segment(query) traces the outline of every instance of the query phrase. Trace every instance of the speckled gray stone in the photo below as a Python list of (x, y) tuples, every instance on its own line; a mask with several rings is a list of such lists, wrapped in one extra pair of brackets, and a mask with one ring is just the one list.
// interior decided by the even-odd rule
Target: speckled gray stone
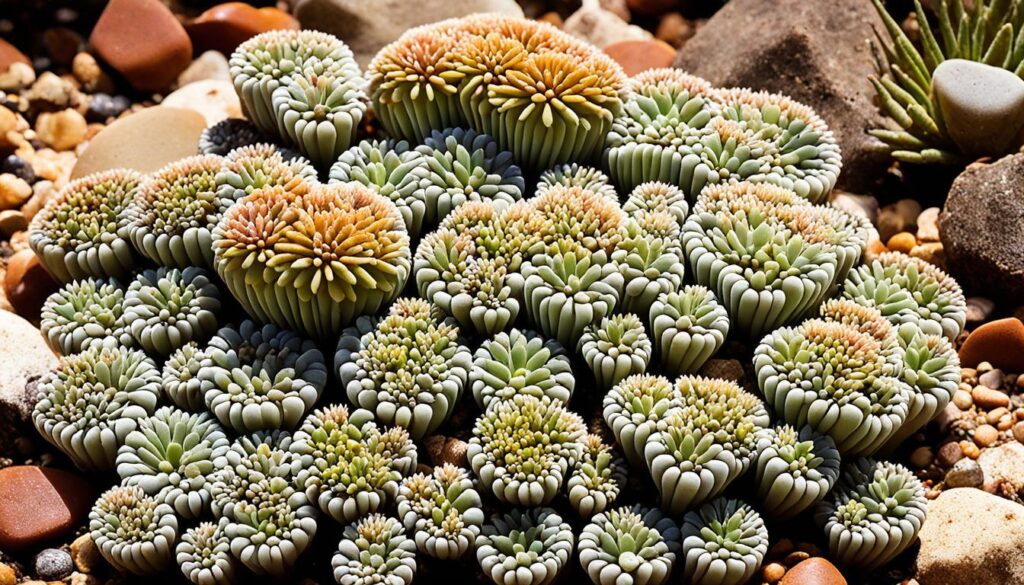
[(67, 552), (57, 549), (45, 549), (36, 555), (34, 562), (34, 568), (37, 578), (46, 581), (59, 581), (70, 575), (74, 569), (74, 565), (71, 556)]

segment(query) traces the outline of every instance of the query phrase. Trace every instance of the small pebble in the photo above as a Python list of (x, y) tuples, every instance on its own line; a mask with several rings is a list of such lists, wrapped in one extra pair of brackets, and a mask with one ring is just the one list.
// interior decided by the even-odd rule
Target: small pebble
[(953, 402), (960, 410), (967, 410), (973, 405), (972, 393), (959, 389), (953, 393)]
[(104, 122), (110, 118), (115, 118), (128, 109), (132, 105), (126, 97), (118, 95), (113, 97), (104, 93), (98, 93), (91, 96), (86, 114), (88, 120), (95, 122)]
[(16, 573), (12, 567), (4, 563), (0, 563), (0, 585), (14, 585), (17, 581)]
[(10, 173), (0, 174), (0, 210), (15, 208), (19, 206), (23, 203), (31, 196), (33, 191), (31, 186), (24, 180)]
[(975, 367), (976, 371), (980, 374), (989, 371), (993, 369), (993, 365), (988, 361), (982, 361)]
[(1019, 390), (1020, 389), (1024, 390), (1024, 374), (1020, 374), (1016, 379), (1016, 386)]
[(781, 580), (786, 571), (786, 567), (779, 563), (770, 563), (765, 565), (762, 571), (762, 576), (765, 582), (770, 583), (775, 583)]
[(794, 551), (789, 554), (784, 558), (783, 563), (788, 566), (793, 566), (811, 557), (807, 552), (801, 551)]
[(972, 459), (977, 459), (980, 455), (980, 448), (975, 443), (971, 441), (964, 440), (959, 442), (959, 446), (963, 454), (968, 457)]
[(981, 375), (978, 379), (979, 384), (994, 389), (1001, 389), (1004, 375), (1001, 369), (993, 369)]
[(973, 402), (981, 408), (987, 410), (1001, 407), (1005, 407), (1009, 405), (1009, 396), (999, 391), (980, 384), (973, 389), (971, 395)]
[(71, 575), (70, 585), (96, 585), (101, 582), (95, 577), (82, 573), (76, 572)]
[(774, 558), (781, 557), (791, 552), (794, 548), (794, 543), (788, 538), (781, 538), (770, 550), (767, 556)]
[(926, 446), (922, 446), (913, 451), (910, 457), (910, 461), (915, 467), (922, 468), (926, 467), (932, 463), (934, 456), (930, 447)]
[(939, 240), (939, 235), (937, 222), (940, 211), (939, 207), (931, 207), (922, 211), (917, 218), (917, 239), (923, 242), (935, 242)]
[(967, 313), (966, 311), (966, 319), (967, 323), (975, 325), (986, 321), (991, 314), (995, 305), (992, 300), (982, 297), (971, 297), (966, 300)]
[(905, 253), (909, 253), (917, 243), (915, 236), (908, 232), (899, 232), (890, 238), (887, 243), (887, 247), (891, 250)]
[(943, 467), (951, 467), (964, 456), (963, 452), (960, 446), (957, 442), (950, 441), (942, 445), (937, 452), (937, 458)]
[(44, 549), (34, 558), (34, 567), (36, 575), (40, 578), (49, 581), (59, 581), (70, 575), (74, 571), (74, 566), (71, 557), (67, 552), (57, 549)]
[(72, 149), (85, 140), (87, 129), (87, 123), (85, 119), (78, 111), (69, 108), (59, 112), (53, 113), (46, 112), (39, 115), (35, 127), (37, 135), (42, 142), (56, 150), (60, 151)]
[(984, 474), (980, 465), (972, 459), (962, 459), (956, 463), (950, 471), (946, 474), (945, 483), (947, 488), (976, 487), (982, 485), (984, 478)]
[(92, 573), (101, 561), (100, 553), (89, 533), (80, 536), (72, 542), (70, 547), (72, 556), (76, 569), (83, 573)]
[(980, 426), (975, 430), (974, 439), (975, 443), (980, 447), (988, 447), (995, 443), (999, 437), (999, 433), (997, 429), (990, 425), (986, 424)]
[(1010, 412), (1008, 408), (1001, 407), (993, 410), (987, 413), (986, 417), (986, 421), (990, 424), (996, 424), (1001, 419), (1005, 416), (1009, 415)]
[(15, 154), (11, 154), (4, 159), (0, 164), (0, 173), (9, 173), (25, 181), (26, 183), (31, 184), (38, 179), (32, 168), (25, 160)]

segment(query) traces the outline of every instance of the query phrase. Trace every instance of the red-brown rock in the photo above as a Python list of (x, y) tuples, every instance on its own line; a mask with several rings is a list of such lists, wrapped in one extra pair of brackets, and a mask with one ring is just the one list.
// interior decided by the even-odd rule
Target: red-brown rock
[(301, 26), (292, 16), (274, 7), (267, 7), (258, 9), (243, 2), (228, 2), (211, 7), (186, 26), (197, 54), (207, 50), (216, 50), (228, 56), (242, 42), (257, 34), (271, 30), (286, 29), (298, 30)]
[(55, 469), (32, 466), (14, 466), (0, 470), (0, 551), (20, 551), (67, 533), (80, 523), (91, 507), (95, 494), (92, 485), (75, 474)]
[(43, 267), (32, 250), (26, 249), (15, 254), (8, 260), (3, 284), (6, 297), (18, 314), (30, 320), (37, 320), (43, 303), (47, 297), (60, 287)]
[(0, 39), (0, 73), (6, 72), (11, 65), (16, 62), (20, 62), (26, 64), (31, 65), (30, 59), (18, 49), (7, 41)]
[(1024, 324), (1018, 319), (1012, 317), (989, 322), (972, 331), (958, 352), (963, 367), (974, 367), (984, 361), (989, 362), (993, 367), (1012, 372), (1024, 372)]
[(626, 74), (632, 76), (650, 69), (667, 67), (671, 66), (676, 54), (676, 50), (666, 42), (655, 39), (645, 40), (623, 40), (605, 46), (603, 50), (613, 59), (622, 66)]
[(627, 0), (626, 4), (631, 12), (649, 16), (655, 16), (660, 15), (678, 7), (678, 0)]
[(847, 581), (836, 567), (824, 558), (814, 556), (799, 563), (787, 572), (781, 580), (780, 585), (847, 585)]
[(90, 42), (100, 57), (127, 79), (136, 89), (146, 92), (156, 92), (167, 88), (191, 62), (192, 46), (188, 34), (169, 9), (158, 0), (110, 0), (96, 24), (90, 37)]

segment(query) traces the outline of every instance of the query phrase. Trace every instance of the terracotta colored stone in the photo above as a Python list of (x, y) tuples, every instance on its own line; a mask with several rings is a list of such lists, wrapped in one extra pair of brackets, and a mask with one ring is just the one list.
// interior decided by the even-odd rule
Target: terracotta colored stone
[(780, 585), (847, 585), (847, 581), (835, 566), (825, 559), (820, 557), (814, 557), (801, 562), (788, 571), (781, 580)]
[(97, 134), (81, 154), (71, 174), (72, 180), (95, 172), (121, 167), (133, 169), (145, 173), (153, 172), (170, 162), (195, 154), (199, 138), (207, 122), (201, 114), (187, 109), (159, 106), (145, 109), (115, 121)]
[(202, 52), (208, 50), (216, 50), (228, 55), (241, 43), (254, 35), (271, 30), (286, 29), (299, 30), (299, 22), (290, 15), (274, 7), (267, 7), (258, 9), (243, 2), (228, 2), (211, 7), (186, 26), (196, 52)]
[(622, 66), (627, 75), (631, 76), (650, 69), (667, 67), (671, 66), (676, 54), (675, 49), (666, 42), (655, 39), (649, 40), (625, 40), (613, 43), (604, 47), (604, 51)]
[(139, 91), (154, 92), (166, 89), (191, 62), (192, 46), (188, 35), (170, 10), (158, 0), (110, 0), (96, 24), (90, 37), (90, 42), (99, 56), (120, 73)]
[(95, 492), (91, 484), (77, 475), (56, 469), (31, 466), (14, 466), (0, 470), (0, 549), (12, 551), (26, 550), (42, 542), (62, 536), (75, 527), (87, 514), (94, 500)]
[(973, 367), (984, 361), (988, 362), (994, 367), (1013, 372), (1024, 372), (1024, 323), (1015, 318), (1005, 318), (982, 325), (970, 334), (958, 352), (963, 367)]
[(31, 65), (31, 62), (26, 55), (7, 41), (0, 39), (0, 73), (6, 72), (12, 64), (18, 62)]
[(30, 320), (38, 319), (41, 307), (46, 298), (58, 289), (59, 285), (45, 270), (35, 254), (29, 249), (19, 251), (8, 260), (3, 284), (5, 295), (18, 314)]

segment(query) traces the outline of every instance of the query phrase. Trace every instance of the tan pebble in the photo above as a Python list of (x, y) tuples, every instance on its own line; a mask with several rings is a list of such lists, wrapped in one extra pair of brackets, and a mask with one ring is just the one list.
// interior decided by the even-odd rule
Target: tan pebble
[(0, 211), (0, 238), (8, 239), (16, 233), (23, 230), (27, 229), (28, 223), (24, 215), (21, 211), (13, 209)]
[(999, 490), (1002, 484), (1002, 478), (994, 478), (985, 480), (981, 487), (981, 489), (991, 494), (996, 494)]
[(69, 108), (55, 113), (42, 113), (37, 119), (35, 128), (39, 138), (42, 142), (59, 151), (69, 150), (82, 143), (86, 136), (88, 124), (82, 114), (73, 109)]
[(97, 585), (100, 581), (95, 577), (78, 572), (73, 572), (70, 578), (70, 585)]
[(887, 244), (888, 249), (905, 253), (909, 253), (917, 243), (914, 235), (908, 232), (899, 232), (891, 237), (888, 241)]
[(966, 368), (961, 368), (961, 373), (962, 383), (967, 383), (969, 384), (976, 380), (978, 374), (976, 369), (972, 368), (968, 368), (964, 367)]
[(762, 576), (765, 582), (770, 583), (775, 583), (781, 580), (786, 571), (786, 567), (779, 563), (770, 563), (765, 565), (762, 571)]
[(988, 361), (981, 361), (975, 368), (978, 373), (983, 373), (989, 371), (993, 369), (993, 365)]
[(0, 174), (0, 210), (16, 208), (26, 201), (32, 194), (32, 187), (25, 181), (19, 177), (9, 173)]
[(909, 255), (941, 268), (945, 267), (944, 245), (940, 242), (926, 242), (921, 244), (913, 246), (908, 253)]
[(98, 564), (102, 562), (99, 551), (91, 537), (90, 534), (86, 533), (74, 540), (70, 546), (71, 555), (77, 570), (86, 573), (91, 573)]
[(11, 65), (6, 72), (0, 73), (0, 90), (11, 92), (15, 92), (31, 85), (36, 79), (35, 71), (33, 67), (25, 63), (18, 62)]
[(975, 431), (974, 440), (979, 447), (987, 447), (992, 445), (998, 440), (999, 434), (997, 429), (989, 424), (979, 426)]
[(1012, 433), (1015, 439), (1019, 442), (1024, 443), (1024, 421), (1019, 421), (1012, 426)]
[(971, 395), (973, 402), (981, 408), (988, 410), (1009, 406), (1009, 396), (1000, 391), (979, 385), (973, 389)]
[(1008, 414), (999, 420), (995, 426), (999, 431), (1005, 431), (1011, 429), (1014, 423), (1013, 417)]
[(788, 538), (782, 538), (772, 547), (768, 554), (769, 557), (774, 558), (781, 557), (791, 552), (794, 548), (794, 543)]
[(910, 456), (910, 461), (915, 467), (922, 468), (926, 467), (931, 464), (934, 458), (931, 448), (927, 446), (922, 446), (913, 451)]
[(17, 581), (16, 573), (13, 568), (6, 564), (0, 562), (0, 585), (14, 585)]
[(1024, 389), (1024, 374), (1021, 374), (1017, 376), (1016, 381), (1016, 387), (1019, 389)]
[(792, 566), (804, 560), (808, 559), (811, 555), (806, 552), (802, 551), (794, 551), (789, 554), (784, 558), (783, 563), (788, 566)]
[(954, 394), (953, 398), (953, 402), (960, 410), (967, 410), (972, 406), (973, 402), (971, 393), (963, 390), (958, 389)]
[(986, 415), (986, 421), (990, 424), (995, 424), (1006, 415), (1010, 412), (1008, 408), (1004, 407), (1000, 407), (989, 411)]
[(980, 456), (980, 450), (978, 446), (973, 442), (965, 440), (961, 440), (959, 444), (961, 450), (964, 455), (973, 459), (977, 459), (978, 456)]

